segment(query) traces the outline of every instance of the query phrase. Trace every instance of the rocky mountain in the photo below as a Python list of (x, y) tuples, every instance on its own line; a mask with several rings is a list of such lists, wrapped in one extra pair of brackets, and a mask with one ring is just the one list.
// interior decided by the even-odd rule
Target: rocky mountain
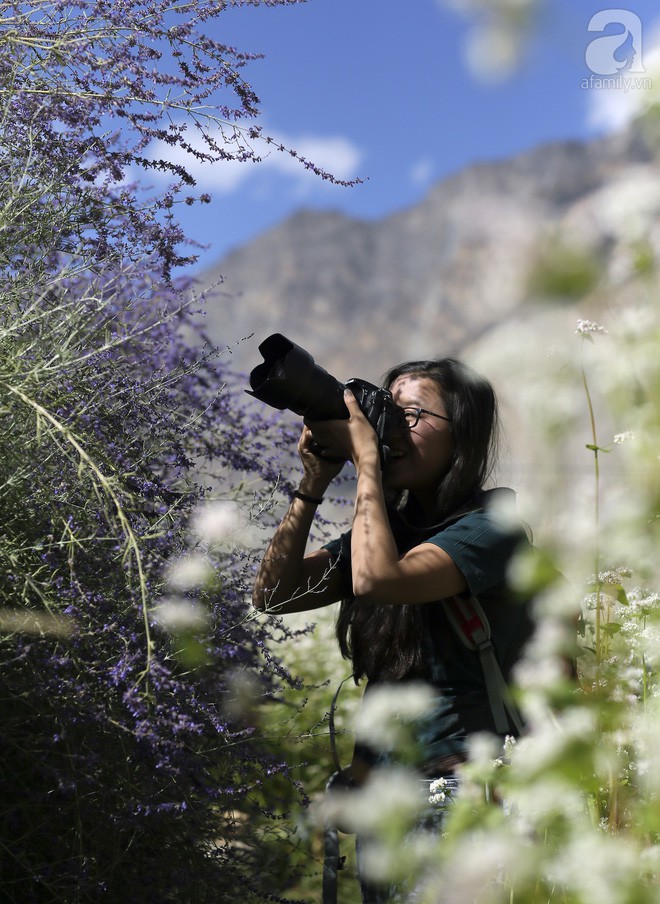
[(261, 360), (256, 347), (269, 333), (281, 332), (310, 351), (318, 362), (341, 380), (357, 375), (375, 381), (391, 364), (411, 357), (461, 353), (525, 311), (534, 292), (529, 279), (530, 265), (551, 246), (559, 226), (565, 241), (595, 253), (607, 267), (621, 266), (635, 216), (644, 218), (644, 229), (660, 220), (660, 175), (653, 143), (641, 129), (587, 143), (553, 143), (505, 160), (474, 165), (436, 184), (420, 204), (376, 221), (361, 221), (336, 212), (302, 210), (232, 253), (202, 275), (202, 284), (219, 284), (210, 294), (206, 322), (210, 337), (219, 345), (232, 347), (232, 365), (245, 372)]

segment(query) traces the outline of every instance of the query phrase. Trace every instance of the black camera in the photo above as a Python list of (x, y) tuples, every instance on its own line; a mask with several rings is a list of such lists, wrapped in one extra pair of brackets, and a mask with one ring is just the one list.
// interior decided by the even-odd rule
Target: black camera
[(348, 419), (349, 413), (343, 399), (344, 388), (349, 388), (356, 398), (361, 410), (377, 433), (382, 467), (387, 464), (389, 457), (389, 444), (393, 431), (401, 425), (401, 410), (394, 402), (390, 392), (358, 378), (351, 378), (344, 385), (314, 362), (313, 357), (306, 351), (277, 332), (264, 340), (258, 347), (265, 360), (250, 372), (250, 390), (245, 391), (261, 401), (280, 410), (288, 409), (308, 420)]

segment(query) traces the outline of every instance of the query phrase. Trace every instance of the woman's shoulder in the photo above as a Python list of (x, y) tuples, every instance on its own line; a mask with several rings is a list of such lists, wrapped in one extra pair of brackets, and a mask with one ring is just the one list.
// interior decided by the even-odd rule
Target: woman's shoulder
[(438, 546), (450, 556), (465, 578), (471, 593), (479, 596), (506, 586), (508, 568), (513, 556), (524, 549), (529, 540), (523, 524), (516, 511), (514, 491), (507, 488), (498, 488), (480, 494), (472, 499), (472, 504), (456, 512), (427, 537), (425, 542)]
[(509, 520), (517, 518), (516, 492), (511, 488), (502, 486), (478, 491), (447, 517), (446, 522), (448, 524), (465, 517), (473, 515), (485, 515), (496, 520)]
[(529, 542), (529, 536), (521, 519), (517, 512), (515, 491), (505, 487), (499, 487), (479, 493), (428, 532), (424, 541), (439, 545), (451, 554), (458, 548), (470, 547), (476, 551), (495, 550), (504, 557), (508, 557), (520, 542)]

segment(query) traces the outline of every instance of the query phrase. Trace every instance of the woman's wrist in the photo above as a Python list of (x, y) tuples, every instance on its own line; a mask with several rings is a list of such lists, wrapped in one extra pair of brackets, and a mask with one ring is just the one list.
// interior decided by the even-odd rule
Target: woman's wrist
[(359, 472), (366, 469), (377, 469), (380, 473), (381, 467), (379, 448), (375, 446), (372, 448), (368, 448), (355, 455), (353, 460), (356, 471)]
[(300, 500), (305, 503), (317, 506), (323, 502), (323, 496), (317, 497), (306, 494), (298, 490), (292, 492), (292, 497)]
[(311, 480), (303, 478), (300, 482), (295, 493), (303, 497), (307, 497), (316, 500), (322, 500), (329, 484), (325, 481), (315, 480)]

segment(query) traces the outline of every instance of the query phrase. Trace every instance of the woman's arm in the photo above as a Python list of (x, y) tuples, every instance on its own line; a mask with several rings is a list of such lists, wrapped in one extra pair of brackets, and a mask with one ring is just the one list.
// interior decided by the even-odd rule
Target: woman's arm
[[(388, 519), (383, 487), (377, 436), (351, 392), (346, 390), (345, 401), (351, 415), (347, 420), (314, 423), (314, 437), (320, 444), (353, 459), (357, 475), (357, 484), (351, 543), (352, 591), (358, 604), (391, 604), (431, 602), (464, 591), (467, 586), (465, 578), (448, 553), (432, 543), (422, 543), (400, 557)], [(324, 549), (305, 557), (305, 549), (314, 513), (312, 504), (294, 498), (290, 508), (275, 534), (261, 564), (253, 594), (253, 604), (259, 609), (280, 613), (298, 612), (331, 604), (341, 599), (341, 580), (337, 570), (332, 568), (329, 554)], [(340, 469), (325, 462), (309, 451), (310, 431), (306, 427), (298, 447), (306, 470), (299, 491), (315, 498), (321, 498), (332, 478)]]
[(431, 543), (422, 543), (400, 557), (398, 552), (387, 514), (379, 456), (377, 436), (351, 393), (347, 392), (344, 399), (352, 417), (345, 423), (349, 436), (351, 453), (357, 474), (357, 488), (352, 533), (351, 555), (353, 591), (357, 603), (397, 604), (430, 602), (462, 592), (467, 586), (465, 579), (449, 555), (442, 549)]
[(295, 498), (272, 539), (263, 558), (254, 585), (252, 599), (254, 608), (273, 614), (286, 614), (305, 611), (326, 606), (338, 601), (341, 595), (340, 575), (327, 550), (319, 550), (306, 556), (304, 554), (309, 531), (313, 517), (314, 508), (305, 502)]
[[(255, 608), (274, 614), (285, 614), (318, 608), (338, 601), (341, 595), (341, 582), (339, 573), (326, 550), (319, 550), (306, 556), (305, 551), (316, 508), (312, 502), (294, 497), (288, 510), (270, 542), (258, 571), (253, 590), (252, 602)], [(311, 431), (305, 426), (298, 447), (305, 473), (299, 487), (299, 493), (315, 499), (320, 499), (334, 476), (340, 471), (342, 466), (325, 462), (310, 451)]]

